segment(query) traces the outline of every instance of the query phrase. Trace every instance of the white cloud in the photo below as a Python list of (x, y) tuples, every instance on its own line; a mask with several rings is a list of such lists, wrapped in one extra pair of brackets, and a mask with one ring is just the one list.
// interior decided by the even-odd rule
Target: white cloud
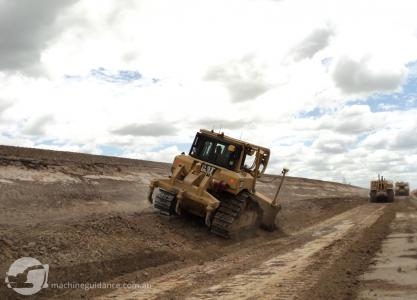
[(167, 162), (172, 162), (172, 158), (177, 155), (181, 152), (178, 148), (177, 146), (168, 146), (170, 147), (163, 148), (157, 151), (147, 151), (145, 154), (140, 148), (138, 152), (133, 151), (133, 152), (126, 153), (125, 155), (129, 157), (138, 159), (154, 161)]
[(112, 131), (115, 134), (122, 135), (145, 136), (151, 136), (155, 137), (164, 136), (171, 136), (176, 134), (177, 130), (173, 125), (167, 124), (162, 124), (158, 122), (153, 123), (139, 124), (133, 123), (125, 126)]
[(312, 58), (316, 53), (325, 48), (329, 44), (329, 40), (333, 34), (333, 32), (331, 29), (324, 27), (326, 28), (320, 28), (316, 29), (301, 42), (293, 48), (289, 55), (293, 57), (297, 61), (307, 58)]
[(356, 143), (356, 137), (352, 136), (353, 137), (348, 137), (331, 133), (318, 137), (312, 145), (319, 150), (324, 153), (330, 154), (346, 153), (348, 146)]
[(364, 133), (375, 130), (384, 126), (388, 115), (381, 113), (372, 113), (368, 105), (350, 105), (352, 106), (347, 106), (332, 114), (327, 117), (323, 117), (315, 123), (318, 124), (317, 129), (325, 129), (335, 131), (340, 133), (349, 134), (357, 134)]
[[(29, 19), (22, 18), (24, 12), (29, 10), (17, 3), (0, 22), (9, 42), (0, 59), (0, 143), (102, 153), (102, 146), (115, 147), (124, 155), (145, 159), (168, 161), (190, 143), (199, 127), (222, 128), (226, 133), (273, 149), (270, 171), (279, 172), (284, 165), (290, 167), (292, 175), (343, 180), (363, 185), (378, 171), (394, 172), (388, 175), (409, 179), (416, 183), (417, 142), (412, 134), (417, 128), (415, 121), (416, 92), (400, 96), (405, 85), (415, 74), (415, 66), (409, 63), (417, 61), (417, 20), (414, 15), (417, 5), (415, 1), (302, 1), (267, 1), (241, 0), (225, 1), (181, 0), (173, 2), (158, 0), (130, 1), (102, 0), (98, 6), (95, 0), (71, 1), (55, 5), (45, 0), (33, 9)], [(396, 102), (373, 104), (366, 99), (392, 96), (395, 90)]]
[(370, 56), (366, 56), (357, 61), (356, 61), (348, 57), (341, 57), (334, 66), (333, 77), (337, 86), (344, 92), (350, 94), (370, 93), (374, 92), (393, 91), (400, 88), (406, 77), (406, 70), (405, 66), (398, 65), (393, 68), (387, 68), (381, 67), (381, 62), (373, 61)]
[(236, 61), (232, 61), (224, 65), (216, 66), (211, 67), (205, 76), (205, 79), (211, 81), (218, 81), (224, 84), (230, 93), (231, 99), (234, 102), (252, 100), (263, 94), (271, 87), (264, 77), (264, 66), (258, 64), (254, 55), (247, 55)]

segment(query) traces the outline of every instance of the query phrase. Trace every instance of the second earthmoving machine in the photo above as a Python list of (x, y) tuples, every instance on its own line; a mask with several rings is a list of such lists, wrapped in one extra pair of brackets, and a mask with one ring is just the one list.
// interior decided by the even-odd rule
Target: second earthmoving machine
[[(265, 172), (270, 156), (269, 149), (226, 136), (222, 133), (218, 133), (202, 129), (196, 135), (188, 155), (184, 153), (175, 157), (171, 170), (172, 174), (169, 178), (152, 180), (150, 185), (149, 200), (162, 214), (171, 215), (186, 211), (205, 218), (205, 224), (216, 234), (228, 238), (236, 236), (244, 230), (259, 226), (271, 230), (275, 229), (275, 218), (281, 207), (278, 201), (278, 195), (288, 169), (283, 169), (280, 183), (273, 200), (255, 190), (256, 182)], [(153, 195), (155, 188), (160, 188), (153, 199)]]
[(394, 186), (392, 181), (386, 180), (382, 175), (381, 177), (378, 173), (378, 180), (371, 181), (370, 186), (370, 201), (373, 202), (393, 202), (394, 200)]
[(408, 182), (400, 181), (395, 183), (395, 196), (408, 196), (410, 195), (410, 191), (409, 184)]

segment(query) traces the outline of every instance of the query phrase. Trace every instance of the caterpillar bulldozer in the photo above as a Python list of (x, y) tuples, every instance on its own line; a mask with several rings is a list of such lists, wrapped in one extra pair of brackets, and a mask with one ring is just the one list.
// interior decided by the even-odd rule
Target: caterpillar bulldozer
[[(263, 175), (267, 167), (270, 156), (269, 149), (226, 136), (222, 133), (201, 129), (196, 135), (188, 154), (183, 153), (175, 157), (171, 170), (172, 174), (167, 178), (151, 180), (148, 199), (161, 214), (168, 215), (179, 215), (184, 211), (204, 218), (205, 224), (209, 227), (211, 232), (226, 238), (233, 238), (249, 230), (259, 226), (268, 230), (276, 230), (275, 219), (281, 208), (278, 200), (278, 196), (288, 169), (283, 169), (280, 183), (273, 199), (266, 196), (256, 191), (256, 180)], [(159, 189), (153, 197), (155, 188)]]
[(395, 196), (409, 196), (410, 194), (409, 184), (408, 182), (400, 181), (395, 183)]
[(374, 180), (370, 182), (370, 201), (373, 202), (393, 202), (394, 200), (394, 186), (392, 181), (386, 180), (382, 175), (381, 177), (378, 173), (378, 180)]

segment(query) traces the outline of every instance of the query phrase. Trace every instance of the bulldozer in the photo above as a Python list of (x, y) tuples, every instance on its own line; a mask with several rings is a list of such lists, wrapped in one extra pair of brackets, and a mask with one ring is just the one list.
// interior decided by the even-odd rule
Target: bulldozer
[[(273, 200), (255, 190), (257, 179), (264, 175), (270, 156), (270, 149), (248, 143), (244, 141), (226, 136), (222, 133), (201, 129), (195, 137), (188, 154), (182, 153), (175, 157), (171, 169), (171, 175), (167, 178), (151, 180), (149, 190), (148, 199), (161, 214), (168, 215), (180, 215), (185, 212), (202, 217), (212, 233), (216, 234), (225, 238), (233, 238), (254, 228), (261, 227), (271, 231), (276, 229), (275, 219), (281, 208), (278, 197), (286, 175), (289, 170), (285, 168), (281, 171), (282, 176)], [(153, 197), (155, 188), (159, 189)]]
[(370, 182), (370, 201), (373, 202), (393, 202), (394, 200), (394, 186), (392, 181), (386, 180), (382, 175), (381, 177), (378, 173), (378, 180), (374, 180)]
[(409, 184), (408, 182), (400, 181), (395, 183), (395, 196), (409, 196), (410, 194)]

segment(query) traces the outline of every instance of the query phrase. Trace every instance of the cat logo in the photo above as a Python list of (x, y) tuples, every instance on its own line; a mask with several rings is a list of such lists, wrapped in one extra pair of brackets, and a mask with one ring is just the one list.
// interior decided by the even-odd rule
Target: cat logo
[(205, 173), (207, 177), (208, 176), (213, 176), (213, 175), (216, 170), (216, 168), (210, 165), (204, 164), (202, 164), (201, 171)]

